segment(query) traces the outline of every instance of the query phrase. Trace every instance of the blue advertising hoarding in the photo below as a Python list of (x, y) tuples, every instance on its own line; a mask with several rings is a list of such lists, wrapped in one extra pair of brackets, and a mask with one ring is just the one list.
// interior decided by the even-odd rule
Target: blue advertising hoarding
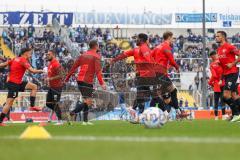
[[(198, 23), (202, 22), (202, 18), (204, 16), (200, 13), (195, 13), (191, 14), (187, 13), (176, 13), (175, 16), (175, 21), (178, 23)], [(206, 22), (217, 22), (217, 13), (206, 13)]]
[(60, 25), (72, 25), (73, 21), (73, 13), (69, 13), (53, 12), (0, 12), (0, 25), (11, 25), (9, 24), (18, 25), (31, 25), (29, 24), (38, 25), (45, 25), (50, 24), (52, 23), (52, 19), (55, 18), (59, 21)]

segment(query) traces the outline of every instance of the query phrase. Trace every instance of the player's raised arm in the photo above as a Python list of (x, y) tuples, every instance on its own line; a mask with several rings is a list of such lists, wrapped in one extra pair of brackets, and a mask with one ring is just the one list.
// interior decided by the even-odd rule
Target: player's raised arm
[(8, 66), (9, 65), (9, 61), (1, 63), (0, 64), (0, 68), (3, 68)]
[(41, 70), (35, 69), (31, 67), (30, 68), (29, 66), (28, 71), (35, 74), (42, 73), (44, 73), (44, 70)]
[(68, 82), (70, 78), (75, 72), (80, 65), (81, 65), (82, 57), (81, 55), (74, 63), (72, 67), (66, 77), (65, 82)]
[(174, 59), (171, 49), (172, 48), (166, 48), (164, 51), (164, 52), (168, 58), (169, 62), (172, 67), (173, 65), (178, 72), (179, 68), (179, 67)]
[(134, 49), (130, 50), (124, 52), (120, 54), (116, 57), (113, 59), (112, 58), (111, 64), (112, 64), (116, 62), (126, 58), (134, 55)]
[(32, 67), (31, 66), (29, 62), (30, 57), (31, 59), (32, 53), (32, 49), (30, 48), (26, 48), (22, 50), (21, 54), (20, 54), (23, 59), (22, 60), (20, 63), (20, 65), (30, 72), (35, 74), (40, 73), (44, 73), (44, 72), (43, 70), (39, 70), (35, 69)]

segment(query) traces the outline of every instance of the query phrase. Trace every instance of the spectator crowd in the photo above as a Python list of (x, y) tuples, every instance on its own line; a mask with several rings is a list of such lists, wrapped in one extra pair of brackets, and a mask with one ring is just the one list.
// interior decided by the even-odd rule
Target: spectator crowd
[[(20, 52), (21, 48), (28, 46), (33, 46), (32, 66), (38, 69), (46, 69), (45, 53), (46, 53), (48, 49), (53, 49), (56, 51), (57, 57), (65, 69), (70, 69), (74, 61), (76, 55), (72, 54), (71, 48), (68, 47), (68, 44), (62, 41), (62, 33), (61, 29), (54, 32), (49, 26), (44, 28), (38, 29), (31, 25), (28, 27), (14, 27), (10, 25), (8, 28), (3, 29), (2, 36), (4, 42), (17, 56)], [(81, 54), (88, 49), (87, 45), (89, 41), (93, 39), (98, 40), (100, 48), (100, 52), (103, 58), (103, 70), (105, 78), (109, 78), (110, 68), (110, 63), (109, 59), (117, 55), (122, 52), (122, 48), (112, 41), (114, 39), (111, 33), (110, 29), (93, 28), (89, 28), (85, 25), (84, 27), (80, 26), (76, 27), (77, 28), (69, 27), (67, 30), (67, 37), (72, 44), (71, 45), (79, 51), (77, 54)], [(203, 62), (201, 59), (202, 54), (202, 47), (201, 42), (203, 38), (201, 35), (197, 35), (188, 30), (188, 36), (184, 36), (180, 35), (174, 39), (173, 50), (174, 56), (176, 60), (180, 67), (181, 71), (189, 71), (198, 72), (202, 70)], [(163, 41), (162, 37), (158, 35), (149, 35), (149, 39), (150, 47), (153, 48)], [(1, 69), (0, 74), (0, 89), (4, 89), (6, 87), (4, 82), (5, 82), (7, 73), (7, 69)], [(136, 42), (135, 40), (136, 34), (127, 40), (132, 48), (136, 47)], [(240, 34), (238, 33), (231, 38), (232, 43), (240, 43)], [(33, 78), (29, 79), (34, 81), (35, 78), (38, 82), (43, 83), (44, 75), (39, 75)], [(9, 57), (4, 57), (0, 46), (0, 62), (2, 62)], [(212, 41), (215, 37), (207, 37), (208, 42)], [(208, 51), (212, 48), (208, 47), (207, 50)], [(69, 82), (73, 82), (73, 77)], [(170, 70), (170, 74), (174, 71)], [(174, 79), (174, 76), (170, 77)]]

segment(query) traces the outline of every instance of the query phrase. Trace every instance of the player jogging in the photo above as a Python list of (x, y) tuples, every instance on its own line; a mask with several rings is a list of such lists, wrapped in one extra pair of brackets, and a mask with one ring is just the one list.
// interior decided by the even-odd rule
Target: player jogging
[(155, 77), (156, 77), (154, 69), (154, 64), (153, 60), (151, 56), (151, 51), (148, 45), (148, 37), (146, 34), (142, 33), (138, 35), (137, 40), (137, 45), (138, 47), (128, 51), (126, 51), (114, 58), (111, 63), (115, 63), (115, 62), (126, 58), (132, 56), (134, 57), (134, 62), (136, 66), (136, 72), (137, 80), (136, 78), (137, 95), (136, 99), (134, 102), (133, 109), (136, 110), (136, 108), (139, 108), (139, 113), (143, 113), (144, 109), (144, 103), (150, 100), (151, 93), (150, 92), (150, 86), (156, 84), (152, 84), (155, 82)]
[[(217, 51), (220, 63), (223, 69), (223, 74), (225, 83), (223, 91), (224, 102), (229, 105), (232, 111), (232, 115), (233, 115), (231, 122), (235, 122), (240, 120), (239, 111), (240, 104), (240, 100), (236, 93), (237, 89), (238, 69), (236, 65), (238, 63), (240, 54), (239, 50), (234, 46), (227, 42), (227, 36), (226, 32), (222, 31), (218, 31), (216, 35), (216, 41), (219, 45)], [(238, 58), (235, 57), (238, 56)]]
[(211, 76), (209, 82), (208, 82), (210, 86), (212, 86), (214, 93), (214, 110), (215, 120), (218, 120), (218, 113), (219, 99), (220, 101), (220, 105), (222, 108), (222, 119), (225, 120), (227, 119), (227, 115), (225, 115), (225, 107), (222, 105), (224, 105), (222, 92), (222, 88), (224, 85), (224, 81), (222, 77), (223, 75), (223, 70), (218, 59), (218, 56), (216, 51), (212, 51), (210, 54), (212, 61), (210, 65)]
[(62, 119), (61, 110), (58, 103), (59, 103), (61, 96), (61, 95), (63, 84), (64, 71), (58, 60), (57, 60), (55, 56), (55, 52), (53, 50), (49, 50), (47, 54), (46, 55), (47, 60), (49, 61), (47, 79), (46, 79), (49, 89), (48, 87), (48, 91), (46, 101), (46, 106), (56, 113), (57, 119), (58, 117), (58, 122), (55, 124), (57, 125), (61, 125), (63, 124)]
[(37, 85), (30, 82), (22, 81), (24, 75), (27, 70), (32, 73), (42, 73), (45, 71), (41, 70), (37, 70), (31, 67), (31, 66), (28, 61), (31, 57), (32, 53), (32, 49), (30, 48), (25, 48), (21, 49), (20, 57), (15, 58), (11, 60), (0, 64), (0, 67), (4, 67), (9, 66), (9, 73), (8, 77), (7, 82), (8, 93), (6, 103), (3, 108), (2, 112), (0, 115), (0, 126), (4, 126), (6, 124), (2, 123), (14, 101), (18, 96), (18, 92), (22, 92), (26, 89), (30, 89), (31, 90), (30, 97), (30, 110), (34, 111), (38, 111), (42, 110), (38, 107), (35, 107), (35, 102), (37, 89)]
[[(152, 52), (152, 57), (154, 58), (156, 65), (155, 70), (156, 68), (156, 73), (158, 84), (160, 85), (160, 89), (159, 89), (162, 93), (160, 94), (165, 95), (170, 95), (171, 101), (169, 105), (175, 108), (176, 109), (179, 116), (183, 114), (180, 109), (178, 104), (177, 93), (177, 89), (169, 78), (168, 75), (168, 66), (170, 65), (174, 67), (175, 67), (176, 71), (179, 72), (179, 67), (175, 61), (172, 53), (173, 35), (173, 33), (169, 31), (168, 31), (163, 34), (163, 36), (164, 42), (157, 46)], [(169, 99), (169, 96), (161, 96), (164, 98), (162, 99)]]
[(96, 40), (92, 40), (89, 44), (90, 50), (84, 53), (77, 59), (67, 75), (65, 82), (68, 82), (70, 78), (79, 67), (81, 67), (80, 68), (77, 80), (78, 86), (84, 100), (85, 101), (71, 112), (71, 115), (81, 112), (79, 111), (83, 111), (83, 121), (84, 119), (83, 125), (92, 125), (92, 123), (88, 121), (88, 117), (89, 107), (92, 106), (93, 102), (92, 98), (93, 96), (93, 90), (94, 92), (93, 85), (94, 78), (96, 75), (99, 82), (99, 83), (105, 91), (106, 87), (102, 77), (102, 71), (101, 62), (100, 64), (101, 57), (99, 53), (96, 52), (99, 50), (99, 46), (97, 41)]

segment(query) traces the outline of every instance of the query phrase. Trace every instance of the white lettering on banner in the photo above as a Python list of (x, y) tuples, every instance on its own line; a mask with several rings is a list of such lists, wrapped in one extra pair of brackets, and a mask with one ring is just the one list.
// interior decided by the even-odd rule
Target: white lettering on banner
[(35, 13), (37, 14), (33, 14), (33, 24), (38, 25), (43, 25), (43, 14), (41, 14)]
[(140, 23), (136, 20), (140, 18), (139, 17), (137, 14), (131, 14), (129, 20), (129, 24), (138, 24)]
[(162, 23), (161, 19), (160, 21), (158, 21), (157, 16), (158, 15), (153, 14), (151, 16), (151, 23), (158, 24), (158, 25)]
[[(121, 16), (123, 16), (119, 13), (117, 14), (112, 14), (113, 16), (116, 20), (116, 24), (120, 24), (121, 22)], [(111, 19), (108, 20), (111, 22)], [(128, 15), (126, 14), (125, 14), (126, 16)], [(109, 16), (109, 18), (110, 18), (110, 17)], [(126, 17), (126, 19), (127, 19), (127, 18)]]
[(0, 24), (4, 24), (4, 15), (2, 14), (0, 14)]
[(59, 23), (60, 25), (64, 25), (65, 17), (68, 18), (68, 15), (66, 14), (57, 14), (56, 16), (58, 20), (59, 18)]
[(119, 13), (115, 13), (109, 12), (111, 13), (105, 13), (89, 12), (87, 13), (82, 12), (78, 13), (75, 13), (74, 15), (75, 23), (78, 24), (126, 24), (141, 25), (145, 24), (150, 25), (154, 25), (171, 24), (172, 20), (172, 14), (156, 14), (152, 13), (142, 14), (135, 14)]
[(220, 20), (227, 21), (240, 21), (240, 15), (228, 14), (219, 14)]
[(126, 22), (127, 25), (129, 21), (129, 17), (128, 14), (125, 14), (124, 18)]
[(93, 15), (94, 19), (93, 17), (93, 24), (99, 24), (98, 13), (97, 15), (94, 11)]
[(87, 22), (90, 24), (94, 24), (94, 17), (93, 13), (88, 13), (87, 16)]
[(20, 24), (19, 22), (20, 26), (22, 24), (30, 24), (28, 18), (29, 20), (29, 15), (31, 14), (28, 13), (20, 13)]
[(53, 14), (48, 14), (47, 19), (47, 24), (52, 24), (53, 16)]
[(3, 14), (3, 23), (4, 25), (8, 25), (9, 24), (8, 19), (8, 14)]
[(65, 23), (65, 19), (69, 18), (68, 17), (68, 14), (63, 14), (63, 18), (62, 22), (63, 26)]
[(3, 25), (1, 24), (5, 25), (8, 25), (9, 24), (8, 19), (8, 14), (0, 14), (0, 24)]
[[(157, 15), (153, 15), (153, 23), (156, 24), (164, 24), (165, 21), (163, 22), (164, 17), (161, 17)], [(166, 20), (166, 22), (167, 22), (167, 21)]]
[(152, 15), (148, 14), (144, 14), (143, 18), (144, 24), (151, 24), (151, 23), (152, 19), (151, 21)]
[(77, 14), (77, 18), (76, 16), (78, 22), (81, 22), (78, 24), (82, 24), (86, 23), (87, 19), (86, 21), (86, 17), (85, 13), (81, 13)]
[(105, 22), (106, 23), (110, 24), (111, 22), (111, 15), (109, 14), (104, 14), (104, 18)]
[(52, 12), (48, 13), (42, 12), (0, 12), (0, 25), (16, 24), (17, 25), (27, 25), (31, 24), (38, 25), (43, 25), (52, 24), (52, 21), (54, 17), (56, 17), (62, 26), (64, 24), (68, 25), (71, 25), (73, 16), (72, 18), (73, 13), (66, 13)]
[(169, 22), (170, 17), (166, 16), (168, 17), (161, 16), (163, 17), (159, 17), (159, 21), (161, 21), (159, 23), (163, 24), (161, 23), (165, 24), (163, 23), (167, 23), (168, 20)]

